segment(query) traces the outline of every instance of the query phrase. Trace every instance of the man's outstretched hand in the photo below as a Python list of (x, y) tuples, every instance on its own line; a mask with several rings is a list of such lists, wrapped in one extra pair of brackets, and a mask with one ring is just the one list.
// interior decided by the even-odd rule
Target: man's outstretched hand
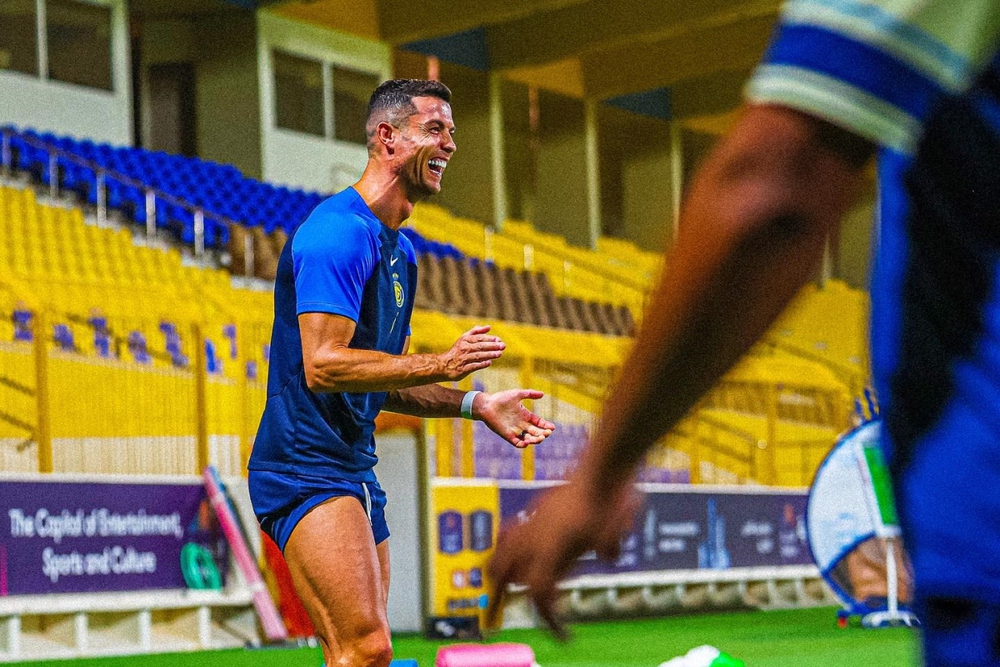
[(485, 423), (492, 431), (514, 446), (520, 448), (540, 443), (550, 435), (555, 428), (555, 424), (538, 416), (525, 407), (521, 401), (541, 399), (544, 395), (541, 391), (524, 389), (512, 389), (491, 394), (483, 393), (477, 395), (473, 404), (473, 416)]
[(571, 482), (548, 491), (537, 501), (527, 521), (502, 530), (488, 570), (492, 588), (486, 623), (488, 627), (496, 627), (501, 617), (507, 584), (515, 583), (524, 585), (541, 618), (557, 638), (566, 639), (568, 635), (555, 609), (557, 598), (556, 585), (569, 571), (580, 556), (590, 549), (596, 549), (599, 557), (610, 560), (618, 556), (620, 541), (631, 530), (635, 513), (642, 503), (641, 497), (630, 484), (616, 493), (592, 493), (583, 483)]
[(478, 370), (488, 368), (495, 360), (500, 358), (506, 347), (505, 343), (497, 336), (489, 334), (491, 327), (487, 325), (478, 325), (463, 333), (448, 351), (438, 356), (442, 371), (442, 380), (459, 380)]

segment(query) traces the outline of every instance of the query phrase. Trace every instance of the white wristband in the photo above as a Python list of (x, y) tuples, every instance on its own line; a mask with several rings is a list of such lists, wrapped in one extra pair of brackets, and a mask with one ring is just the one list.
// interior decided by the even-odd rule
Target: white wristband
[(476, 396), (482, 392), (475, 390), (470, 390), (464, 396), (461, 405), (461, 414), (462, 418), (470, 420), (473, 419), (472, 410), (474, 400)]

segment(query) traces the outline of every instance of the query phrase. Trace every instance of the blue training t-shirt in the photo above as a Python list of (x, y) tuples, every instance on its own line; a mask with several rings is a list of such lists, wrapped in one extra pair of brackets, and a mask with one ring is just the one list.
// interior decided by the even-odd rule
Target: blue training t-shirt
[(417, 271), (414, 249), (405, 236), (381, 223), (354, 188), (349, 188), (321, 203), (288, 239), (279, 259), (275, 287), (275, 307), (266, 404), (248, 466), (252, 470), (297, 472), (356, 481), (375, 481), (375, 419), (386, 399), (386, 392), (313, 392), (306, 384), (298, 316), (311, 311), (349, 317), (357, 326), (349, 347), (400, 354), (409, 333)]

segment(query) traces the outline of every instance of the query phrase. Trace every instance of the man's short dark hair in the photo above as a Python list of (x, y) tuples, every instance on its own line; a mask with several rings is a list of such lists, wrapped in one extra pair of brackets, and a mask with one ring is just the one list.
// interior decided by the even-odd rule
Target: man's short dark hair
[(416, 79), (396, 79), (386, 81), (379, 85), (370, 97), (366, 125), (366, 133), (371, 147), (378, 123), (385, 121), (398, 128), (410, 115), (416, 113), (416, 108), (412, 101), (414, 97), (436, 97), (446, 102), (450, 102), (451, 92), (449, 88), (439, 81)]

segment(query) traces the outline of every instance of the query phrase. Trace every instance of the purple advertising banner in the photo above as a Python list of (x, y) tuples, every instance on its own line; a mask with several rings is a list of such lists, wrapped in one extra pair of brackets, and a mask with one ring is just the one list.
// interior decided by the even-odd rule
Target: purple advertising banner
[(188, 579), (195, 578), (195, 587), (207, 587), (204, 572), (209, 570), (208, 584), (220, 584), (227, 552), (201, 484), (139, 484), (50, 481), (0, 481), (0, 595), (127, 591), (188, 587), (182, 562), (182, 549), (187, 559)]
[[(645, 487), (645, 507), (637, 514), (634, 529), (623, 539), (621, 553), (616, 563), (599, 562), (592, 553), (583, 557), (572, 575), (691, 569), (725, 569), (733, 567), (764, 567), (808, 564), (812, 561), (806, 541), (804, 518), (807, 497), (805, 492), (764, 493), (733, 490), (693, 491)], [(544, 486), (502, 486), (500, 490), (500, 513), (502, 522), (525, 519), (534, 498), (544, 490)]]

